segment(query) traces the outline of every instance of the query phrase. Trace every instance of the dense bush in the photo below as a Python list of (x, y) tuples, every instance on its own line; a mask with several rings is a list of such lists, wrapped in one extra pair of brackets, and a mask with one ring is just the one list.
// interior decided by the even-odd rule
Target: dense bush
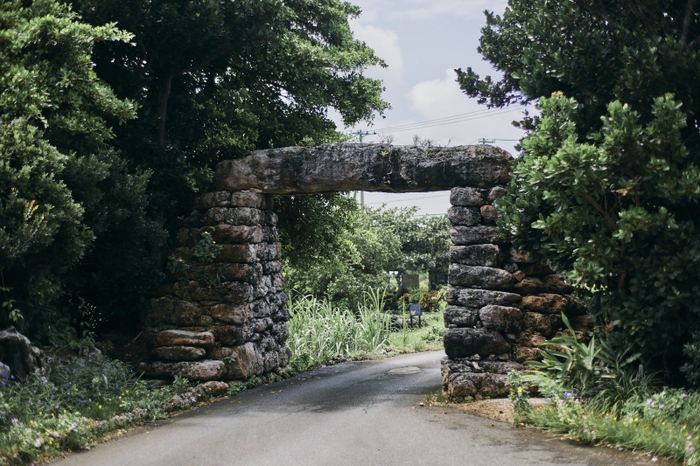
[(187, 380), (177, 378), (175, 384), (153, 389), (135, 375), (133, 370), (123, 363), (94, 355), (81, 358), (54, 355), (50, 361), (48, 370), (31, 374), (21, 381), (7, 374), (0, 374), (0, 464), (28, 464), (41, 458), (54, 456), (65, 451), (83, 449), (109, 431), (136, 423), (165, 417), (166, 402), (189, 387)]
[(539, 101), (541, 116), (527, 117), (519, 124), (532, 131), (522, 144), (523, 153), (515, 168), (509, 196), (499, 204), (506, 214), (500, 224), (516, 246), (534, 253), (567, 274), (579, 289), (590, 294), (589, 310), (617, 348), (630, 344), (642, 354), (642, 362), (648, 367), (663, 370), (669, 381), (679, 382), (681, 365), (687, 361), (687, 374), (698, 372), (697, 352), (689, 348), (684, 358), (682, 347), (691, 342), (700, 325), (698, 273), (700, 240), (700, 131), (698, 125), (700, 95), (698, 90), (700, 42), (700, 4), (683, 1), (647, 1), (631, 7), (628, 1), (511, 0), (503, 16), (487, 14), (487, 25), (482, 31), (480, 52), (502, 73), (502, 79), (481, 78), (471, 69), (457, 74), (464, 92), (492, 106)]

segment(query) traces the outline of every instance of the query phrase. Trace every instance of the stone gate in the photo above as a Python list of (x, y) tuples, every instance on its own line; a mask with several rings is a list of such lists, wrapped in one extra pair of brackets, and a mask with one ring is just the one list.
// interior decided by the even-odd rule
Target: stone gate
[(571, 288), (545, 264), (533, 263), (526, 254), (514, 250), (497, 234), (494, 200), (504, 194), (512, 158), (506, 151), (490, 146), (433, 147), (395, 146), (379, 144), (343, 144), (312, 147), (295, 147), (257, 151), (244, 158), (221, 162), (216, 169), (217, 191), (198, 196), (192, 213), (185, 221), (171, 267), (177, 280), (164, 287), (144, 319), (153, 361), (142, 364), (143, 371), (152, 376), (182, 376), (203, 380), (241, 380), (257, 375), (285, 371), (291, 355), (285, 343), (288, 336), (286, 303), (280, 259), (281, 253), (271, 195), (322, 193), (356, 190), (392, 192), (420, 192), (452, 189), (448, 215), (452, 224), (449, 277), (444, 342), (447, 358), (443, 363), (443, 389), (449, 396), (501, 396), (506, 394), (505, 379), (508, 371), (522, 368), (521, 362), (538, 357), (537, 344), (562, 330), (561, 312), (567, 313), (576, 328), (586, 328), (585, 311), (581, 303), (569, 295)]

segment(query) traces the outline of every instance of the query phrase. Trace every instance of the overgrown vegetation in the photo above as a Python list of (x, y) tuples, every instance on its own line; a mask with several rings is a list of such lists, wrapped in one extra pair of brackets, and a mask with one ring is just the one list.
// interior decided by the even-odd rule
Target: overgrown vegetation
[[(658, 379), (652, 374), (645, 374), (641, 368), (633, 372), (628, 369), (630, 362), (637, 359), (638, 355), (617, 354), (604, 340), (591, 339), (587, 344), (577, 341), (575, 332), (569, 326), (569, 334), (560, 336), (542, 344), (542, 361), (529, 361), (530, 370), (524, 373), (509, 373), (510, 397), (515, 409), (516, 422), (564, 433), (573, 438), (592, 443), (603, 441), (614, 445), (684, 460), (684, 464), (693, 465), (700, 464), (700, 447), (698, 411), (700, 407), (700, 392), (658, 387)], [(546, 404), (530, 405), (531, 388), (536, 388)]]
[(294, 372), (299, 372), (340, 359), (359, 359), (377, 357), (381, 354), (397, 354), (401, 352), (421, 351), (441, 348), (444, 325), (442, 314), (444, 304), (440, 306), (438, 311), (422, 316), (423, 326), (417, 327), (418, 319), (414, 318), (415, 326), (410, 326), (408, 311), (399, 316), (398, 324), (392, 322), (392, 315), (384, 311), (383, 289), (370, 289), (363, 293), (363, 299), (352, 309), (335, 307), (330, 300), (318, 299), (312, 296), (299, 296), (291, 299), (289, 304), (290, 316), (289, 324), (290, 336), (286, 343), (292, 351), (291, 365)]
[(661, 371), (667, 383), (680, 384), (683, 380), (682, 366), (688, 383), (698, 383), (697, 338), (700, 333), (699, 255), (700, 239), (700, 127), (698, 123), (700, 99), (696, 82), (700, 75), (700, 5), (694, 2), (649, 0), (632, 4), (625, 0), (584, 2), (560, 0), (512, 0), (502, 17), (487, 13), (487, 25), (482, 31), (480, 52), (504, 75), (499, 81), (479, 77), (472, 69), (457, 74), (464, 92), (491, 106), (538, 101), (541, 115), (519, 123), (531, 132), (522, 142), (523, 156), (515, 163), (509, 194), (498, 203), (505, 215), (499, 225), (515, 246), (545, 260), (564, 273), (589, 299), (589, 311), (611, 345), (621, 352), (630, 344), (646, 367)]
[(172, 397), (185, 391), (190, 385), (186, 379), (177, 378), (173, 384), (150, 389), (147, 382), (137, 377), (129, 366), (117, 360), (111, 360), (96, 354), (83, 357), (70, 356), (63, 352), (58, 352), (52, 356), (47, 371), (32, 373), (21, 382), (8, 374), (0, 374), (0, 464), (14, 465), (27, 464), (45, 457), (51, 457), (67, 451), (83, 449), (106, 434), (120, 428), (127, 428), (137, 423), (165, 418), (166, 409)]

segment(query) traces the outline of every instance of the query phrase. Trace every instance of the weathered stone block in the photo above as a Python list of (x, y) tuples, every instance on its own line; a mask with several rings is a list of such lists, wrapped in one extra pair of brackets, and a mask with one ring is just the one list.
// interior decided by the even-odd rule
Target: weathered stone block
[(505, 384), (507, 376), (499, 374), (466, 372), (467, 373), (455, 373), (443, 378), (443, 392), (447, 397), (456, 398), (461, 398), (469, 396), (480, 398), (484, 397), (488, 398), (495, 397), (501, 397), (507, 395), (509, 391)]
[(197, 284), (188, 284), (174, 283), (170, 291), (176, 296), (182, 300), (201, 302), (217, 301), (222, 302), (238, 304), (246, 303), (251, 301), (253, 297), (253, 289), (250, 284), (237, 282), (225, 282), (210, 286), (200, 286)]
[(267, 207), (267, 200), (265, 195), (248, 191), (236, 191), (231, 194), (230, 205), (240, 207), (247, 207), (259, 209), (263, 209)]
[(517, 331), (521, 328), (522, 318), (522, 313), (520, 309), (512, 307), (508, 307), (496, 305), (487, 305), (479, 310), (479, 317), (485, 329), (495, 330), (505, 332), (512, 332)]
[(212, 317), (217, 320), (224, 323), (236, 325), (243, 325), (251, 318), (252, 310), (252, 305), (250, 304), (235, 305), (227, 304), (217, 304), (211, 308), (210, 312)]
[(278, 238), (278, 231), (276, 227), (272, 226), (265, 226), (263, 229), (263, 237), (262, 241), (268, 243), (273, 243), (277, 242)]
[(281, 243), (261, 243), (256, 245), (255, 246), (256, 256), (257, 260), (262, 262), (267, 261), (275, 261), (281, 258)]
[(513, 287), (517, 282), (514, 276), (505, 270), (490, 267), (470, 266), (453, 263), (449, 265), (448, 280), (448, 284), (456, 286), (475, 287), (489, 289), (494, 289), (507, 290)]
[(244, 207), (232, 207), (227, 210), (225, 221), (227, 224), (234, 225), (244, 225), (255, 226), (264, 224), (266, 219), (266, 212), (259, 209)]
[(204, 272), (209, 276), (212, 283), (219, 281), (239, 281), (251, 284), (255, 284), (260, 281), (264, 274), (262, 265), (258, 263), (214, 263), (203, 267)]
[[(276, 323), (272, 326), (271, 332), (278, 344), (280, 345), (284, 344), (289, 337), (290, 333), (286, 322), (282, 322)], [(286, 365), (285, 363), (281, 365)]]
[(547, 338), (541, 334), (533, 333), (533, 329), (528, 329), (522, 333), (516, 342), (518, 346), (527, 347), (538, 347), (540, 343), (541, 343), (547, 340)]
[(521, 301), (522, 297), (517, 294), (499, 291), (472, 289), (449, 288), (446, 293), (446, 299), (448, 304), (479, 309), (490, 304), (509, 306), (517, 305)]
[(270, 372), (274, 371), (280, 367), (280, 362), (279, 353), (276, 351), (268, 351), (264, 353), (264, 368), (265, 372)]
[(529, 294), (549, 293), (558, 294), (568, 294), (573, 291), (573, 287), (565, 282), (562, 276), (558, 274), (552, 274), (540, 278), (534, 277), (527, 277), (517, 284), (515, 288), (519, 292), (524, 295)]
[(539, 333), (545, 336), (549, 336), (553, 334), (553, 331), (560, 327), (561, 323), (561, 318), (557, 315), (547, 315), (530, 312), (525, 312), (523, 315), (523, 327)]
[(466, 187), (460, 187), (451, 189), (450, 201), (453, 206), (480, 206), (486, 203), (481, 193), (478, 189)]
[(267, 275), (280, 272), (282, 267), (282, 265), (280, 261), (269, 261), (267, 262), (262, 262), (263, 272), (266, 276)]
[(492, 244), (478, 244), (480, 245), (462, 246), (454, 246), (450, 247), (448, 255), (451, 263), (457, 263), (474, 266), (497, 267), (500, 263), (502, 259), (502, 255), (499, 246)]
[(450, 231), (450, 235), (452, 242), (456, 245), (463, 245), (484, 244), (488, 243), (495, 244), (502, 244), (506, 241), (500, 236), (496, 227), (492, 226), (479, 225), (470, 227), (464, 226), (454, 226)]
[(203, 312), (201, 308), (197, 304), (183, 300), (178, 300), (166, 297), (151, 299), (151, 306), (144, 319), (145, 324), (150, 326), (165, 325), (170, 324), (180, 326), (185, 326), (196, 325)]
[(452, 225), (458, 225), (471, 226), (479, 224), (481, 221), (481, 215), (477, 207), (466, 207), (454, 206), (448, 209), (448, 218)]
[(270, 226), (274, 226), (278, 224), (278, 215), (275, 213), (270, 211), (266, 211), (265, 216), (265, 225)]
[(478, 310), (469, 308), (454, 306), (447, 307), (444, 312), (444, 320), (446, 326), (465, 327), (473, 327), (477, 324), (478, 318)]
[(264, 317), (256, 320), (254, 324), (253, 329), (256, 333), (262, 333), (272, 327), (274, 323), (273, 319), (269, 317)]
[(168, 377), (181, 376), (190, 379), (207, 381), (208, 380), (221, 380), (224, 370), (224, 364), (222, 361), (210, 360), (200, 360), (202, 361), (180, 362), (162, 362), (158, 361), (153, 363), (140, 365), (139, 368), (147, 375), (155, 377)]
[(566, 311), (570, 305), (571, 298), (567, 296), (563, 296), (555, 294), (541, 294), (539, 295), (532, 295), (524, 296), (521, 303), (521, 308), (524, 310), (541, 313), (550, 314), (559, 314)]
[(516, 362), (523, 363), (527, 361), (535, 361), (540, 360), (540, 352), (538, 348), (528, 347), (516, 347), (514, 351), (514, 358)]
[(492, 203), (497, 199), (506, 195), (507, 194), (507, 190), (503, 187), (499, 186), (497, 186), (490, 189), (488, 195), (488, 199), (489, 203)]
[(200, 231), (211, 231), (212, 237), (217, 243), (260, 243), (263, 239), (263, 231), (262, 227), (258, 225), (254, 226), (221, 224), (213, 227), (203, 228)]
[(472, 356), (477, 354), (482, 357), (494, 354), (500, 354), (505, 353), (510, 350), (510, 346), (500, 333), (482, 328), (447, 328), (444, 333), (444, 345), (446, 354), (450, 358), (459, 358)]
[(498, 211), (496, 207), (492, 205), (485, 205), (480, 207), (480, 214), (483, 219), (484, 223), (491, 224), (495, 224), (499, 217)]
[(193, 205), (194, 209), (202, 210), (217, 207), (226, 207), (230, 205), (231, 193), (227, 191), (218, 191), (216, 192), (209, 192), (196, 197)]
[(257, 345), (251, 342), (235, 347), (223, 347), (212, 349), (212, 358), (219, 359), (223, 359), (225, 364), (224, 374), (224, 378), (228, 380), (245, 380), (251, 377), (262, 374), (264, 369), (264, 362), (262, 354)]
[(202, 359), (206, 356), (206, 351), (204, 348), (191, 346), (161, 346), (153, 350), (153, 354), (156, 358), (173, 361), (192, 361)]
[(235, 346), (242, 345), (247, 342), (248, 338), (252, 335), (252, 331), (246, 326), (221, 325), (217, 326), (214, 326), (210, 329), (218, 342), (225, 346)]
[(205, 348), (209, 348), (213, 347), (215, 343), (213, 334), (207, 331), (203, 332), (197, 332), (173, 329), (159, 332), (156, 336), (154, 342), (156, 346), (193, 346)]
[(224, 244), (221, 251), (216, 259), (221, 262), (234, 263), (251, 263), (257, 261), (256, 251), (257, 251), (255, 244), (238, 244), (236, 245)]
[(274, 194), (289, 194), (320, 193), (356, 190), (395, 192), (412, 192), (449, 189), (455, 186), (478, 186), (486, 188), (509, 183), (509, 173), (512, 157), (501, 149), (488, 146), (429, 147), (405, 146), (392, 146), (385, 144), (333, 144), (310, 147), (290, 147), (257, 151), (244, 158), (222, 161), (217, 166), (215, 178), (217, 189), (234, 191), (239, 190), (252, 190)]

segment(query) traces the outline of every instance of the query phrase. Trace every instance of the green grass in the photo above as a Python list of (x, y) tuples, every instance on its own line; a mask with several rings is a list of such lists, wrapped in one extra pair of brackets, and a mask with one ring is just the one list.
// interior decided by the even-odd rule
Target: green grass
[(291, 364), (293, 371), (300, 372), (326, 363), (336, 356), (355, 357), (360, 353), (375, 353), (386, 346), (389, 336), (390, 316), (380, 311), (382, 305), (380, 296), (372, 292), (367, 292), (362, 303), (359, 303), (355, 311), (337, 308), (329, 301), (307, 296), (291, 299), (289, 305), (290, 319), (288, 323), (290, 334), (287, 344), (292, 352)]
[[(533, 407), (528, 404), (516, 403), (516, 422), (566, 434), (572, 438), (592, 443), (603, 442), (617, 446), (637, 450), (681, 460), (688, 465), (700, 465), (700, 420), (697, 415), (700, 410), (700, 394), (696, 392), (686, 392), (680, 389), (664, 389), (663, 391), (649, 395), (646, 399), (634, 397), (625, 402), (619, 413), (603, 411), (596, 406), (578, 398), (574, 392), (551, 393), (543, 406)], [(514, 393), (512, 397), (523, 396), (524, 391), (519, 394)]]
[[(290, 319), (288, 323), (290, 334), (287, 344), (292, 352), (291, 368), (296, 373), (325, 364), (338, 356), (354, 359), (377, 357), (381, 354), (393, 354), (441, 349), (444, 324), (441, 311), (422, 316), (423, 326), (419, 328), (405, 325), (397, 331), (390, 332), (390, 314), (378, 311), (383, 308), (382, 293), (371, 291), (365, 293), (364, 300), (353, 310), (334, 307), (331, 302), (310, 296), (296, 297), (289, 301)], [(407, 313), (404, 322), (408, 321)]]
[(91, 356), (84, 358), (63, 355), (51, 357), (47, 371), (30, 374), (26, 379), (19, 381), (6, 374), (0, 374), (0, 451), (0, 465), (26, 464), (45, 458), (52, 457), (67, 451), (82, 449), (111, 431), (142, 422), (166, 418), (164, 408), (174, 395), (184, 392), (190, 385), (186, 379), (177, 378), (174, 384), (157, 388), (149, 388), (146, 382), (138, 378), (130, 367), (124, 363), (99, 356)]
[(417, 327), (418, 318), (414, 316), (413, 321), (416, 326), (412, 328), (408, 326), (409, 317), (407, 312), (400, 316), (405, 324), (397, 332), (392, 332), (389, 338), (389, 345), (395, 348), (400, 352), (416, 352), (443, 349), (442, 339), (444, 328), (443, 312), (437, 312), (422, 314), (422, 327)]

